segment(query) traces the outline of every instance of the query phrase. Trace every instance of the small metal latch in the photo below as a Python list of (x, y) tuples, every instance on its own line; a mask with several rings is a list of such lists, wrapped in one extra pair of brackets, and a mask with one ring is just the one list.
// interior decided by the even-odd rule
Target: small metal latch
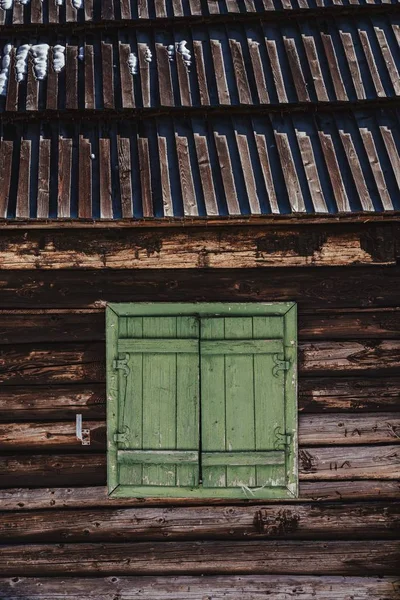
[(275, 354), (273, 357), (274, 365), (273, 370), (272, 368), (272, 373), (274, 377), (278, 377), (278, 373), (281, 371), (285, 371), (289, 369), (290, 367), (290, 361), (285, 359), (284, 355)]
[(76, 435), (77, 439), (81, 441), (82, 445), (90, 445), (90, 429), (82, 429), (82, 414), (76, 414)]
[(129, 436), (129, 427), (125, 426), (123, 432), (119, 432), (115, 433), (113, 437), (114, 441), (115, 442), (119, 444), (127, 445)]

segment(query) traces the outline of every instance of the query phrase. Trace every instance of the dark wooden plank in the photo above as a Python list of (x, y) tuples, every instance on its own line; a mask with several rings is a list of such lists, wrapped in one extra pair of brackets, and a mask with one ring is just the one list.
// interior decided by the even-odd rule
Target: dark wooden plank
[(110, 138), (99, 138), (99, 153), (100, 175), (100, 214), (101, 218), (109, 219), (113, 219), (113, 199), (111, 179), (111, 167), (110, 144)]
[(247, 136), (243, 134), (239, 134), (236, 130), (235, 134), (240, 158), (243, 171), (243, 175), (245, 183), (251, 214), (261, 214), (261, 209), (256, 186), (248, 143)]
[(13, 147), (13, 141), (2, 140), (0, 143), (0, 218), (6, 218), (7, 216), (9, 199), (12, 163)]
[(138, 17), (141, 18), (145, 19), (149, 18), (148, 5), (148, 4), (147, 0), (138, 0), (137, 3)]
[(190, 8), (192, 16), (193, 15), (200, 16), (202, 15), (202, 11), (201, 0), (189, 0)]
[(78, 109), (78, 46), (67, 45), (66, 50), (66, 109)]
[(374, 29), (385, 63), (387, 69), (396, 95), (400, 95), (400, 77), (396, 62), (394, 59), (387, 40), (386, 35), (384, 30), (380, 28), (375, 26)]
[(84, 421), (105, 418), (105, 385), (92, 383), (88, 385), (63, 385), (40, 387), (42, 386), (14, 386), (0, 389), (0, 421), (7, 421), (13, 420), (18, 421), (29, 420), (34, 422), (38, 421), (66, 419), (74, 421), (77, 413), (83, 414)]
[(29, 54), (28, 59), (27, 75), (26, 76), (27, 84), (26, 107), (26, 111), (34, 111), (38, 110), (39, 88), (39, 82), (36, 78), (34, 70), (33, 58), (30, 52)]
[(206, 208), (207, 216), (213, 216), (218, 215), (218, 208), (216, 196), (213, 179), (211, 164), (206, 137), (196, 133), (194, 133), (194, 138), (198, 163), (202, 185), (205, 204)]
[(133, 214), (132, 182), (131, 181), (132, 171), (131, 167), (130, 144), (130, 139), (118, 136), (117, 139), (118, 161), (121, 198), (122, 218), (131, 218)]
[(114, 108), (114, 87), (113, 64), (113, 45), (103, 42), (101, 43), (102, 65), (103, 87), (103, 100), (105, 109), (109, 109)]
[(135, 107), (134, 86), (134, 77), (137, 77), (131, 73), (129, 67), (129, 57), (131, 52), (130, 45), (119, 42), (119, 57), (121, 88), (122, 104), (123, 108), (131, 108)]
[(341, 40), (343, 44), (344, 49), (347, 60), (351, 74), (353, 83), (356, 91), (357, 99), (365, 99), (366, 97), (365, 91), (361, 76), (359, 65), (359, 61), (356, 55), (351, 33), (345, 32), (340, 31)]
[(22, 24), (24, 21), (24, 5), (18, 2), (14, 2), (13, 5), (13, 24)]
[(276, 213), (279, 214), (280, 210), (275, 190), (271, 168), (267, 147), (266, 139), (264, 135), (255, 133), (255, 138), (260, 162), (268, 195), (268, 199), (272, 213)]
[(360, 128), (360, 132), (369, 161), (370, 166), (372, 171), (383, 206), (385, 210), (394, 210), (392, 199), (387, 188), (386, 182), (377, 152), (373, 136), (367, 128)]
[(155, 8), (156, 16), (159, 18), (166, 18), (167, 16), (167, 12), (166, 7), (165, 0), (155, 0)]
[(151, 181), (150, 162), (148, 139), (146, 138), (138, 138), (137, 142), (138, 146), (138, 150), (140, 174), (140, 178), (142, 197), (143, 217), (149, 217), (153, 216), (152, 191)]
[(271, 66), (274, 82), (276, 89), (279, 103), (287, 103), (288, 101), (284, 82), (276, 45), (276, 41), (272, 40), (265, 39), (266, 46)]
[(163, 203), (163, 211), (165, 217), (173, 216), (173, 202), (171, 192), (171, 188), (169, 174), (169, 165), (167, 147), (167, 143), (166, 138), (161, 135), (158, 135), (158, 145), (160, 161), (161, 183), (161, 188)]
[(367, 31), (359, 29), (358, 32), (364, 52), (375, 88), (378, 97), (385, 97), (386, 95), (382, 82), (380, 78), (379, 73), (374, 56), (368, 36)]
[(9, 600), (48, 600), (56, 597), (60, 600), (81, 600), (82, 596), (87, 597), (91, 594), (98, 600), (135, 600), (140, 593), (146, 600), (201, 600), (205, 598), (216, 600), (236, 600), (239, 596), (243, 600), (253, 600), (258, 597), (272, 597), (276, 600), (285, 600), (289, 598), (296, 600), (314, 600), (318, 598), (326, 600), (348, 600), (349, 589), (357, 600), (397, 600), (400, 587), (398, 577), (353, 577), (331, 576), (327, 577), (278, 575), (224, 576), (219, 575), (208, 577), (128, 577), (86, 578), (69, 577), (67, 586), (64, 578), (49, 577), (29, 578), (0, 578), (0, 592)]
[(306, 210), (302, 193), (299, 180), (298, 179), (296, 168), (293, 158), (288, 136), (286, 133), (275, 132), (275, 137), (279, 154), (284, 177), (291, 206), (293, 212), (305, 212)]
[[(44, 308), (98, 308), (108, 302), (125, 302), (154, 301), (155, 294), (158, 301), (179, 302), (184, 298), (187, 302), (204, 301), (250, 302), (254, 300), (268, 302), (296, 301), (301, 309), (365, 307), (396, 307), (400, 305), (400, 269), (394, 266), (375, 269), (354, 266), (351, 270), (352, 283), (349, 287), (349, 268), (283, 269), (207, 269), (206, 273), (202, 269), (146, 270), (125, 270), (122, 264), (120, 269), (112, 271), (86, 269), (84, 279), (80, 270), (60, 270), (0, 271), (1, 283), (0, 308), (30, 308), (34, 305)], [(163, 240), (159, 233), (153, 232), (144, 246), (143, 256), (147, 256), (147, 250)]]
[(82, 136), (79, 136), (79, 174), (78, 178), (79, 182), (79, 197), (78, 214), (79, 218), (92, 218), (92, 182), (91, 145), (90, 141)]
[(104, 20), (113, 20), (114, 18), (114, 4), (113, 0), (101, 0), (101, 19)]
[(252, 99), (242, 50), (240, 43), (233, 39), (229, 39), (229, 43), (231, 52), (234, 71), (240, 104), (252, 104)]
[(400, 530), (400, 503), (387, 502), (342, 504), (337, 503), (316, 505), (310, 504), (281, 505), (262, 505), (238, 506), (227, 509), (223, 506), (208, 506), (169, 508), (154, 508), (94, 509), (90, 511), (25, 511), (0, 513), (0, 543), (26, 543), (129, 542), (149, 540), (166, 541), (191, 539), (196, 540), (222, 539), (228, 540), (279, 539), (328, 540), (353, 539), (394, 539)]
[(328, 209), (325, 200), (318, 172), (314, 152), (311, 141), (308, 135), (304, 132), (296, 130), (296, 133), (302, 159), (304, 168), (306, 175), (311, 197), (313, 202), (314, 209), (316, 213), (327, 213)]
[(341, 309), (329, 311), (323, 310), (311, 313), (300, 313), (299, 318), (299, 328), (298, 332), (299, 338), (305, 340), (318, 339), (323, 340), (332, 339), (388, 339), (400, 337), (400, 310), (396, 309), (390, 309), (372, 310), (368, 309), (362, 310), (345, 310)]
[(104, 344), (95, 342), (90, 343), (72, 344), (65, 343), (62, 347), (51, 344), (42, 344), (35, 347), (31, 345), (5, 346), (0, 351), (0, 381), (5, 385), (64, 384), (70, 382), (82, 383), (93, 382), (97, 383), (104, 382)]
[(57, 110), (58, 106), (58, 75), (54, 69), (54, 48), (51, 46), (49, 50), (48, 61), (47, 91), (46, 94), (46, 109), (51, 110)]
[(16, 217), (29, 218), (30, 214), (30, 179), (31, 157), (31, 140), (22, 140), (20, 150), (19, 172), (18, 183), (16, 213)]
[(12, 486), (41, 487), (45, 486), (70, 485), (76, 486), (105, 485), (106, 469), (105, 458), (103, 454), (81, 454), (74, 455), (70, 454), (54, 455), (30, 455), (0, 456), (0, 487), (5, 488)]
[(348, 97), (345, 88), (340, 70), (334, 46), (332, 40), (331, 36), (327, 34), (321, 33), (321, 37), (330, 71), (336, 95), (336, 99), (340, 101), (347, 101)]
[(31, 23), (42, 23), (43, 21), (43, 15), (42, 0), (30, 0), (31, 8)]
[[(6, 111), (16, 111), (18, 107), (18, 92), (19, 86), (15, 75), (16, 59), (16, 50), (13, 46), (11, 49), (10, 58), (9, 76), (7, 89), (6, 104)], [(17, 1), (14, 6), (18, 5), (21, 6)]]
[(318, 54), (315, 43), (314, 37), (301, 34), (308, 62), (312, 76), (317, 98), (320, 101), (330, 101), (326, 89)]
[(166, 46), (160, 43), (156, 43), (156, 49), (157, 69), (159, 85), (160, 103), (164, 106), (175, 106), (171, 75), (170, 63)]
[(321, 542), (299, 541), (269, 541), (236, 541), (233, 553), (231, 542), (225, 541), (195, 542), (171, 542), (155, 546), (150, 542), (96, 544), (28, 545), (3, 545), (2, 550), (2, 575), (25, 576), (29, 575), (102, 574), (106, 575), (139, 574), (218, 574), (222, 572), (229, 574), (273, 574), (364, 575), (396, 575), (398, 571), (398, 560), (400, 552), (400, 542), (387, 540), (367, 544), (363, 541), (337, 541)]
[(70, 217), (71, 213), (71, 208), (70, 204), (71, 200), (72, 163), (72, 139), (66, 138), (59, 138), (59, 158), (58, 181), (58, 217)]
[(175, 17), (179, 17), (184, 15), (182, 4), (182, 0), (172, 0), (172, 3), (174, 15)]
[(382, 136), (388, 155), (396, 180), (397, 184), (400, 190), (400, 159), (396, 144), (393, 137), (392, 131), (386, 126), (381, 125), (380, 128), (380, 132)]
[(331, 181), (332, 187), (336, 202), (338, 212), (346, 212), (350, 211), (350, 206), (346, 190), (341, 173), (331, 135), (318, 131), (321, 146), (325, 161)]
[(40, 139), (39, 144), (39, 155), (38, 178), (37, 212), (37, 218), (48, 218), (49, 214), (50, 186), (50, 163), (51, 141), (50, 139)]
[(299, 102), (309, 102), (310, 98), (308, 93), (307, 86), (301, 66), (299, 57), (294, 39), (288, 38), (284, 36), (283, 39), (287, 56), (298, 98)]
[(227, 105), (231, 104), (227, 81), (221, 44), (220, 41), (211, 39), (210, 41), (212, 57), (214, 65), (214, 71), (216, 79), (218, 96), (219, 103), (222, 105)]
[(368, 187), (364, 177), (362, 167), (350, 133), (344, 133), (343, 131), (339, 131), (342, 142), (349, 165), (351, 170), (358, 193), (362, 208), (366, 211), (374, 211), (374, 206), (370, 196)]
[[(0, 505), (1, 511), (16, 511), (21, 512), (37, 510), (82, 509), (99, 510), (101, 507), (111, 509), (130, 507), (142, 508), (147, 507), (183, 506), (198, 505), (198, 500), (185, 498), (178, 499), (158, 498), (110, 498), (104, 483), (103, 486), (83, 487), (17, 488), (0, 489)], [(367, 480), (353, 481), (300, 481), (300, 499), (268, 499), (268, 505), (277, 504), (282, 507), (308, 501), (316, 503), (329, 502), (341, 503), (345, 501), (399, 500), (400, 485), (399, 481), (381, 480)], [(206, 500), (208, 506), (226, 505), (226, 500), (215, 498)], [(237, 499), (231, 499), (229, 505), (243, 505), (243, 500)], [(246, 499), (246, 505), (260, 504), (258, 500)]]
[[(65, 4), (66, 17), (66, 21), (67, 23), (72, 22), (76, 22), (77, 20), (77, 10), (72, 1), (70, 2), (66, 1)], [(84, 5), (86, 5), (86, 2), (84, 2)]]
[(190, 83), (188, 70), (189, 68), (186, 64), (183, 57), (182, 53), (178, 50), (175, 54), (176, 65), (177, 69), (179, 85), (180, 101), (182, 106), (192, 106)]
[(269, 104), (270, 101), (267, 89), (267, 85), (259, 49), (259, 43), (252, 40), (253, 39), (248, 38), (248, 43), (251, 61), (255, 79), (259, 101), (262, 104)]
[(184, 212), (185, 216), (198, 216), (198, 209), (190, 162), (188, 141), (187, 137), (175, 134), (175, 138), (181, 187)]
[(84, 50), (84, 60), (85, 82), (85, 109), (92, 109), (96, 108), (95, 103), (95, 86), (94, 63), (94, 49), (93, 45), (85, 45)]
[(84, 3), (84, 7), (85, 21), (92, 21), (93, 19), (93, 4), (94, 0), (85, 0)]
[(208, 85), (206, 75), (206, 71), (204, 55), (203, 50), (203, 45), (202, 41), (197, 40), (193, 40), (193, 44), (194, 62), (196, 70), (198, 86), (199, 86), (200, 102), (201, 105), (210, 105), (210, 101), (208, 89)]
[(138, 43), (138, 58), (140, 78), (141, 85), (143, 106), (146, 107), (151, 107), (150, 94), (150, 69), (148, 60), (145, 59), (149, 51), (147, 44), (143, 43)]
[(61, 452), (67, 451), (74, 452), (85, 452), (100, 451), (105, 452), (106, 448), (106, 431), (104, 421), (92, 421), (85, 419), (83, 423), (83, 427), (90, 430), (90, 445), (83, 446), (81, 441), (76, 438), (76, 425), (74, 422), (16, 423), (0, 423), (0, 447), (3, 451), (11, 453), (21, 451), (26, 453), (30, 452), (48, 452), (46, 451)]
[(132, 17), (130, 1), (128, 0), (120, 0), (121, 18), (124, 19), (131, 19)]
[(214, 136), (222, 178), (228, 211), (230, 215), (237, 215), (241, 213), (237, 195), (236, 188), (233, 175), (232, 166), (227, 143), (226, 136), (214, 132)]
[(48, 5), (48, 19), (49, 23), (55, 24), (59, 22), (59, 10), (57, 0), (49, 0)]

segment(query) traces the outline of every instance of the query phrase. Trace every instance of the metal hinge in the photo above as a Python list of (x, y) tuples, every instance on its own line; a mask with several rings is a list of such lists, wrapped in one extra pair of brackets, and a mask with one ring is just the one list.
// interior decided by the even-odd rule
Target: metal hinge
[(118, 370), (123, 370), (125, 378), (126, 376), (127, 378), (130, 372), (130, 369), (128, 365), (129, 358), (130, 358), (129, 354), (125, 354), (125, 358), (118, 358), (120, 359), (113, 360), (113, 369)]
[(272, 372), (274, 377), (278, 377), (278, 373), (281, 371), (285, 371), (289, 369), (290, 367), (290, 360), (285, 360), (285, 359), (284, 355), (276, 354), (273, 356), (274, 366)]
[(274, 437), (275, 435), (274, 444), (274, 450), (286, 450), (290, 453), (291, 444), (293, 439), (293, 434), (288, 432), (282, 432), (280, 426), (277, 426), (274, 431)]
[(115, 443), (126, 445), (128, 444), (129, 434), (129, 427), (125, 425), (123, 432), (118, 432), (114, 434), (113, 438)]
[(82, 414), (77, 414), (76, 417), (76, 435), (77, 439), (82, 442), (80, 443), (83, 445), (90, 445), (90, 429), (83, 429), (82, 426)]

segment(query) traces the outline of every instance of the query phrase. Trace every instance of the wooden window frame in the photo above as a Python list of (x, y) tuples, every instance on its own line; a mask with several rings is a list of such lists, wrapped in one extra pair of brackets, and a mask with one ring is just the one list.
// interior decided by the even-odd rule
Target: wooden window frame
[(147, 316), (167, 317), (176, 316), (213, 317), (258, 316), (278, 316), (284, 319), (284, 330), (283, 341), (285, 353), (284, 360), (289, 362), (285, 372), (285, 432), (289, 437), (289, 450), (286, 457), (286, 486), (252, 489), (250, 493), (240, 497), (253, 499), (298, 498), (298, 419), (297, 396), (297, 306), (295, 302), (266, 303), (143, 303), (109, 303), (106, 309), (106, 341), (107, 345), (106, 358), (107, 394), (107, 482), (110, 497), (154, 497), (159, 496), (167, 498), (239, 498), (237, 488), (209, 488), (151, 487), (131, 485), (121, 485), (118, 480), (117, 443), (114, 438), (118, 425), (118, 375), (113, 362), (118, 359), (117, 346), (119, 321), (120, 317)]

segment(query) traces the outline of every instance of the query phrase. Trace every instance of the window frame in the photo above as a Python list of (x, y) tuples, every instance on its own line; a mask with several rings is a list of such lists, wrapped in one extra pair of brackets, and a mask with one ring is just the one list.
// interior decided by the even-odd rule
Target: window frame
[(237, 488), (220, 488), (216, 494), (213, 489), (200, 487), (188, 488), (164, 488), (160, 486), (159, 491), (152, 488), (150, 494), (143, 485), (143, 491), (137, 486), (120, 484), (118, 480), (117, 443), (114, 439), (114, 435), (118, 430), (118, 409), (119, 405), (118, 386), (119, 372), (114, 369), (114, 361), (118, 360), (117, 343), (119, 337), (118, 324), (121, 317), (155, 316), (159, 317), (184, 316), (204, 317), (275, 316), (282, 317), (284, 321), (284, 330), (283, 341), (285, 352), (284, 360), (290, 362), (285, 372), (285, 436), (283, 441), (287, 443), (286, 433), (290, 437), (290, 447), (286, 460), (286, 486), (262, 488), (259, 494), (256, 488), (247, 493), (244, 489), (243, 498), (265, 499), (298, 497), (298, 418), (297, 395), (297, 304), (292, 302), (268, 303), (264, 302), (244, 303), (195, 303), (139, 302), (137, 303), (108, 303), (106, 309), (106, 384), (107, 426), (107, 484), (110, 497), (153, 497), (160, 496), (166, 498), (238, 498)]

